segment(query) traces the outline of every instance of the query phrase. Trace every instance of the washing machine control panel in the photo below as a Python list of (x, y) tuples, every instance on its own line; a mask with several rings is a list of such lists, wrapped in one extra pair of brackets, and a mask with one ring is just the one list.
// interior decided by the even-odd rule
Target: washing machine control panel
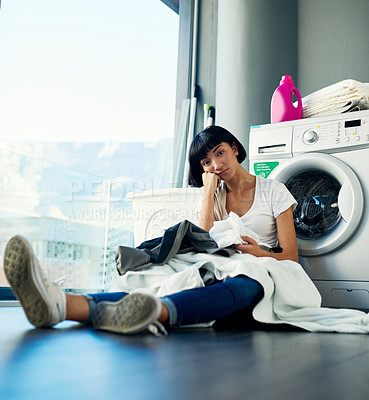
[(350, 114), (345, 114), (339, 119), (329, 120), (320, 121), (312, 120), (309, 123), (307, 118), (304, 122), (302, 121), (294, 126), (293, 133), (293, 152), (320, 151), (330, 150), (339, 151), (349, 147), (369, 147), (369, 115), (361, 118), (355, 118), (355, 113)]

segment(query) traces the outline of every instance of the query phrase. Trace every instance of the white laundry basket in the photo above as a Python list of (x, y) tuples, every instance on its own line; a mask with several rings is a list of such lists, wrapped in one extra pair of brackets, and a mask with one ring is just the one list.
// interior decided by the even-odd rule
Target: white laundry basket
[(186, 219), (196, 224), (198, 223), (197, 212), (201, 195), (201, 189), (195, 188), (171, 188), (169, 189), (151, 190), (140, 192), (132, 192), (127, 194), (127, 199), (133, 202), (133, 208), (132, 213), (134, 221), (134, 242), (136, 246), (147, 240), (162, 236), (165, 230), (181, 221)]

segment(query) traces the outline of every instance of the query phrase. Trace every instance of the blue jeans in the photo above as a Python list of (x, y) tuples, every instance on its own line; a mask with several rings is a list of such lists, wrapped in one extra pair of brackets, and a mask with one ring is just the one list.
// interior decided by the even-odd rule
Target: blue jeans
[[(263, 288), (257, 281), (245, 276), (237, 276), (212, 285), (183, 291), (160, 298), (167, 308), (169, 313), (169, 325), (173, 325), (182, 326), (208, 322), (216, 320), (220, 320), (233, 314), (239, 316), (244, 311), (245, 316), (250, 316), (255, 305), (260, 301), (264, 294)], [(124, 292), (115, 292), (113, 293), (105, 293), (91, 294), (87, 295), (90, 305), (90, 318), (97, 304), (102, 301), (118, 301), (128, 294)]]

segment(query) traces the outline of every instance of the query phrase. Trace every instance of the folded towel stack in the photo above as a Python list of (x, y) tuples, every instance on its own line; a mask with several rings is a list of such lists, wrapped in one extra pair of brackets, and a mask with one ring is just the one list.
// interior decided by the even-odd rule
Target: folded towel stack
[(364, 83), (351, 79), (347, 79), (314, 92), (302, 98), (303, 114), (303, 118), (328, 115), (361, 110), (369, 109), (369, 83)]

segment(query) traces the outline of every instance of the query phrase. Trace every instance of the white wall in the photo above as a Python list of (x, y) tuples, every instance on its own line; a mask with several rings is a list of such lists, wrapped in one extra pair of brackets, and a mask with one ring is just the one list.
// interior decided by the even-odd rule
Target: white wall
[(300, 91), (303, 96), (328, 85), (350, 78), (369, 83), (369, 0), (299, 0), (298, 7), (299, 24), (298, 29), (298, 82)]
[(280, 1), (264, 0), (218, 0), (218, 18), (216, 96), (216, 106), (217, 112), (216, 123), (225, 127), (237, 136), (247, 149), (250, 125), (270, 122), (270, 103), (272, 95), (279, 82), (282, 75), (292, 75), (296, 80), (297, 70), (297, 9), (295, 1), (285, 0)]

